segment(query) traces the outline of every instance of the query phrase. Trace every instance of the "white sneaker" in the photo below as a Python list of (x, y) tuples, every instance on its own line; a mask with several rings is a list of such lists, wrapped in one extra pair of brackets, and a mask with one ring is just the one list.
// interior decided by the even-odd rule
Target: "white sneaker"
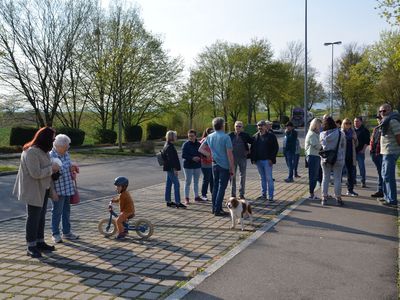
[(208, 200), (207, 196), (201, 196), (200, 198), (204, 201), (208, 201)]
[(79, 236), (74, 234), (71, 232), (68, 234), (63, 234), (63, 238), (69, 240), (75, 240), (79, 239)]
[(58, 234), (54, 235), (52, 237), (53, 242), (56, 243), (61, 243), (63, 242), (61, 236)]

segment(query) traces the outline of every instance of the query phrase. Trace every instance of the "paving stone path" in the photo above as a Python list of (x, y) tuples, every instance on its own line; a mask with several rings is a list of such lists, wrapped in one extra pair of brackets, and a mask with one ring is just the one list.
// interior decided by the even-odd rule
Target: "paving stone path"
[[(275, 173), (275, 203), (271, 204), (256, 199), (260, 194), (260, 185), (255, 167), (250, 165), (247, 178), (246, 195), (253, 205), (254, 215), (254, 226), (250, 226), (247, 222), (243, 233), (240, 229), (230, 230), (230, 218), (214, 217), (211, 213), (210, 201), (201, 203), (191, 203), (187, 210), (167, 208), (163, 200), (164, 183), (130, 191), (134, 198), (137, 212), (136, 218), (148, 218), (155, 226), (153, 236), (148, 240), (141, 240), (134, 232), (130, 232), (128, 240), (118, 242), (112, 238), (104, 238), (97, 230), (98, 221), (108, 215), (108, 198), (87, 201), (72, 207), (71, 220), (76, 232), (81, 236), (79, 240), (56, 245), (57, 251), (45, 255), (39, 260), (29, 258), (25, 255), (24, 218), (18, 218), (0, 222), (0, 299), (137, 299), (156, 299), (163, 298), (221, 257), (236, 245), (252, 234), (255, 230), (271, 220), (274, 215), (278, 214), (294, 201), (306, 195), (308, 187), (306, 175), (290, 184), (282, 182), (288, 173), (280, 158)], [(50, 237), (49, 226), (51, 213), (47, 213), (46, 238)]]

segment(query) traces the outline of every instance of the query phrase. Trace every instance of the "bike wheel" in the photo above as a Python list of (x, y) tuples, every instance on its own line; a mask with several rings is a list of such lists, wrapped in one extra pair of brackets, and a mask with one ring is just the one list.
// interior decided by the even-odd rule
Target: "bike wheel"
[(149, 221), (145, 219), (140, 219), (135, 222), (135, 230), (138, 235), (143, 239), (146, 239), (150, 237), (153, 233), (154, 228), (153, 224)]
[[(102, 219), (98, 224), (98, 228), (99, 232), (105, 236), (105, 237), (109, 237), (116, 234), (117, 230), (117, 225), (115, 219), (112, 219), (110, 225), (109, 220), (111, 219), (107, 218), (106, 219)], [(109, 227), (108, 229), (107, 231), (107, 227)]]

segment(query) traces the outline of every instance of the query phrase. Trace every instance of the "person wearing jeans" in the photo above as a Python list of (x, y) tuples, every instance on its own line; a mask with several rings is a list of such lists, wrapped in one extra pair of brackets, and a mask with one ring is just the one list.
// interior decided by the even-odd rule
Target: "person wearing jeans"
[(383, 182), (384, 204), (390, 206), (397, 206), (398, 202), (397, 197), (396, 170), (396, 164), (400, 154), (400, 114), (393, 112), (391, 106), (388, 104), (384, 104), (379, 109), (379, 114), (383, 117), (382, 122), (379, 126), (381, 130), (381, 138), (380, 142), (381, 146), (382, 162), (382, 174)]
[[(342, 200), (341, 191), (342, 187), (341, 186), (342, 171), (343, 169), (346, 152), (346, 139), (344, 133), (339, 129), (337, 127), (334, 120), (330, 117), (328, 117), (323, 120), (322, 129), (323, 130), (320, 135), (320, 141), (322, 150), (328, 151), (330, 150), (337, 151), (337, 158), (335, 163), (333, 164), (327, 162), (326, 158), (321, 158), (321, 166), (323, 175), (322, 182), (322, 196), (321, 205), (325, 205), (328, 199), (328, 195), (330, 178), (332, 172), (333, 172), (334, 182), (334, 192), (336, 200), (338, 205), (342, 206), (344, 204)], [(351, 126), (351, 120), (350, 123)]]
[(351, 196), (359, 196), (354, 190), (354, 185), (355, 179), (354, 174), (355, 174), (354, 170), (356, 167), (356, 150), (358, 143), (357, 135), (352, 127), (351, 119), (345, 118), (342, 123), (342, 131), (345, 135), (346, 142), (345, 163), (346, 168), (347, 172), (347, 187), (348, 191), (347, 191), (346, 195)]
[[(354, 120), (354, 132), (355, 130), (357, 136), (358, 144), (356, 148), (356, 160), (359, 167), (360, 174), (361, 178), (362, 187), (365, 188), (366, 186), (366, 180), (365, 157), (365, 151), (370, 142), (370, 133), (368, 129), (363, 125), (363, 122), (362, 117), (356, 117)], [(354, 179), (356, 179), (356, 168), (354, 168)]]
[(256, 163), (257, 169), (259, 173), (260, 177), (261, 185), (261, 189), (262, 195), (260, 199), (267, 199), (267, 191), (268, 193), (268, 200), (271, 202), (275, 201), (274, 200), (274, 183), (272, 173), (273, 167), (271, 161), (272, 160), (257, 160)]
[[(186, 208), (186, 206), (181, 203), (180, 194), (180, 184), (178, 176), (178, 173), (181, 169), (179, 158), (174, 144), (177, 139), (177, 133), (174, 131), (168, 131), (166, 134), (166, 141), (162, 150), (162, 155), (164, 162), (163, 169), (166, 173), (166, 178), (165, 199), (167, 207)], [(174, 185), (174, 190), (175, 204), (171, 200), (171, 193), (172, 185)]]
[(305, 140), (305, 147), (306, 159), (308, 164), (309, 186), (309, 192), (310, 194), (309, 199), (313, 200), (316, 199), (314, 192), (317, 182), (320, 177), (320, 160), (319, 152), (321, 148), (321, 145), (319, 140), (319, 136), (321, 128), (321, 123), (320, 119), (315, 118), (310, 122), (310, 127), (307, 133)]
[(230, 178), (233, 174), (234, 168), (234, 163), (232, 149), (232, 143), (230, 137), (224, 132), (225, 122), (223, 118), (219, 117), (213, 119), (212, 123), (215, 132), (207, 136), (206, 140), (200, 145), (199, 152), (209, 158), (210, 154), (205, 150), (207, 145), (209, 146), (213, 160), (213, 173), (214, 181), (212, 197), (212, 213), (216, 216), (226, 216), (230, 214), (222, 210), (222, 203), (224, 198), (227, 185)]
[[(203, 179), (201, 191), (201, 198), (204, 202), (208, 200), (207, 195), (207, 190), (209, 189), (212, 195), (213, 187), (212, 162), (211, 149), (207, 146), (206, 145), (205, 149), (209, 154), (211, 156), (207, 157), (201, 154), (201, 168), (203, 175)], [(209, 127), (203, 133), (202, 139), (201, 139), (200, 143), (202, 144), (205, 140), (207, 136), (213, 132), (213, 129)]]
[(52, 216), (51, 222), (52, 226), (52, 238), (55, 243), (61, 243), (62, 241), (59, 225), (62, 219), (62, 230), (64, 239), (73, 240), (78, 239), (79, 236), (71, 232), (70, 215), (70, 199), (75, 193), (75, 187), (73, 181), (73, 176), (79, 171), (77, 166), (72, 164), (70, 158), (68, 151), (71, 140), (67, 135), (61, 134), (57, 134), (53, 143), (53, 148), (50, 152), (50, 156), (52, 159), (57, 158), (63, 163), (60, 170), (60, 175), (58, 179), (53, 181), (55, 189), (56, 198), (52, 197), (53, 201)]
[(180, 184), (179, 179), (175, 172), (171, 170), (166, 172), (166, 183), (165, 196), (165, 200), (167, 204), (167, 206), (173, 206), (171, 200), (172, 185), (174, 188), (175, 206), (178, 208), (181, 202), (180, 195)]
[(274, 199), (274, 183), (272, 173), (273, 166), (276, 162), (276, 158), (279, 148), (279, 146), (276, 137), (272, 132), (267, 130), (267, 124), (263, 119), (257, 123), (258, 131), (253, 137), (253, 142), (251, 146), (251, 152), (250, 154), (251, 162), (256, 164), (260, 176), (261, 188), (261, 196), (257, 199), (263, 200), (267, 200), (267, 191), (268, 193), (268, 200), (273, 203)]
[(232, 183), (231, 194), (232, 198), (237, 196), (236, 191), (236, 178), (237, 170), (239, 167), (240, 180), (239, 193), (239, 197), (244, 200), (246, 178), (247, 160), (249, 153), (249, 144), (252, 144), (253, 140), (250, 135), (243, 131), (243, 121), (236, 121), (234, 125), (235, 126), (235, 130), (229, 134), (233, 146), (234, 166), (234, 174), (232, 178)]
[(199, 197), (198, 184), (201, 172), (201, 156), (198, 151), (200, 144), (196, 138), (196, 131), (192, 129), (188, 131), (188, 139), (182, 146), (182, 154), (184, 170), (185, 178), (185, 204), (187, 205), (189, 204), (189, 200), (190, 186), (193, 179), (194, 200), (197, 201), (203, 200)]

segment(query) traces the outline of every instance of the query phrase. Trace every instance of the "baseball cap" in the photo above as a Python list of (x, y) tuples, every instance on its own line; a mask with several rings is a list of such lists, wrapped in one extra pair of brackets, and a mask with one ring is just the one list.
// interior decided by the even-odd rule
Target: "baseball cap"
[(268, 125), (272, 125), (273, 123), (271, 121), (267, 120), (266, 123)]
[(267, 124), (265, 120), (260, 120), (257, 124), (257, 126), (265, 126)]

